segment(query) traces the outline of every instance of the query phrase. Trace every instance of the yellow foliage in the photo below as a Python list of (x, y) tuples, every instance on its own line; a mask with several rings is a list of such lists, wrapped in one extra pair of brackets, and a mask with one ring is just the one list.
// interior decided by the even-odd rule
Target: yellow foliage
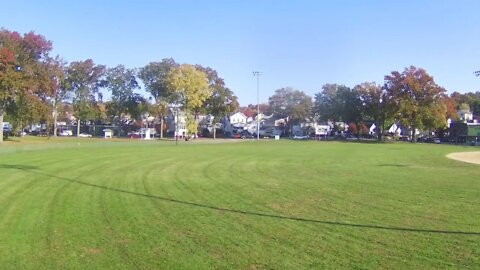
[(191, 65), (185, 64), (178, 67), (173, 68), (168, 74), (166, 79), (169, 86), (176, 97), (176, 101), (183, 106), (186, 111), (193, 110), (202, 107), (206, 99), (212, 95), (212, 90), (209, 86), (207, 75), (203, 72)]

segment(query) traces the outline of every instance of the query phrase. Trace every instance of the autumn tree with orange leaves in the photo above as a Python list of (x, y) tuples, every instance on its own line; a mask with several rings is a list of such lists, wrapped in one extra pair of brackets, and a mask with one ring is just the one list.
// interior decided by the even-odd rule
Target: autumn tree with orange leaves
[[(48, 117), (50, 109), (48, 100), (53, 94), (57, 86), (52, 74), (51, 64), (52, 58), (48, 55), (52, 49), (52, 42), (47, 40), (41, 35), (30, 32), (22, 35), (17, 32), (7, 30), (2, 28), (0, 31), (0, 127), (3, 127), (3, 121), (4, 115), (8, 113), (15, 117), (29, 117), (25, 120), (38, 120), (43, 117)], [(3, 131), (0, 135), (0, 142), (3, 142)]]
[(423, 69), (412, 66), (405, 69), (402, 73), (395, 71), (385, 77), (385, 89), (394, 102), (397, 109), (396, 118), (405, 126), (411, 130), (411, 141), (415, 143), (415, 129), (434, 129), (446, 127), (446, 119), (447, 107), (444, 101), (445, 89), (437, 85), (432, 77)]

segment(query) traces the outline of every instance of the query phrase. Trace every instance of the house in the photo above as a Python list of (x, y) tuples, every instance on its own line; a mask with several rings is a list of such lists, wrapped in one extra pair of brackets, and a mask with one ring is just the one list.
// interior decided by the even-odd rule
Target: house
[(172, 110), (170, 115), (166, 116), (166, 120), (168, 128), (167, 132), (175, 137), (177, 136), (182, 137), (188, 134), (187, 125), (187, 116), (185, 112), (183, 111), (174, 111)]
[(229, 117), (229, 122), (232, 124), (247, 124), (247, 120), (248, 118), (243, 114), (244, 113), (238, 112)]
[(139, 131), (140, 137), (147, 140), (151, 139), (155, 136), (156, 132), (155, 128), (141, 128)]
[(318, 136), (326, 136), (330, 133), (331, 129), (332, 128), (328, 125), (322, 125), (316, 124), (314, 125), (315, 131), (315, 135)]
[[(207, 129), (210, 133), (211, 131), (212, 133), (214, 124), (213, 125), (214, 117), (214, 116), (210, 114), (203, 116), (199, 116), (197, 119), (199, 128), (202, 130)], [(217, 124), (216, 124), (217, 126), (219, 125)]]
[(277, 127), (282, 127), (287, 126), (288, 122), (288, 117), (286, 118), (281, 118), (274, 121), (274, 125)]
[(244, 131), (247, 124), (247, 119), (248, 119), (243, 113), (239, 112), (236, 113), (228, 117), (226, 117), (220, 122), (222, 123), (224, 128), (224, 132), (232, 134), (238, 132)]
[(473, 122), (473, 113), (469, 110), (463, 109), (458, 111), (458, 114), (462, 122), (466, 123)]
[(301, 125), (293, 125), (291, 128), (291, 135), (294, 136), (304, 136), (304, 131)]

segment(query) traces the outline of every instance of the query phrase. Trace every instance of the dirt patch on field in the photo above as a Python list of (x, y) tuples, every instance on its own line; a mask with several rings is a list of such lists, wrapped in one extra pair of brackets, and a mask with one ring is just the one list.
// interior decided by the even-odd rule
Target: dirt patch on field
[(85, 248), (85, 255), (92, 255), (101, 254), (103, 251), (101, 249), (97, 248)]
[(453, 159), (469, 163), (480, 164), (480, 151), (478, 152), (463, 152), (451, 153), (447, 155), (447, 157)]

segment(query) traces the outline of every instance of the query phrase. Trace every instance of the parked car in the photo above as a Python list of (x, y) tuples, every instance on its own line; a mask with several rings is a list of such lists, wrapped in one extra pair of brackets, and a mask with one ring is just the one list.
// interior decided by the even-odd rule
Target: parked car
[(74, 133), (70, 130), (64, 130), (60, 132), (59, 135), (60, 136), (72, 136), (73, 134)]
[(241, 134), (239, 133), (235, 133), (231, 135), (231, 138), (235, 138), (240, 139), (241, 138)]
[(433, 141), (435, 144), (440, 144), (441, 142), (442, 141), (438, 138), (434, 138)]
[(240, 138), (243, 139), (250, 139), (255, 138), (255, 136), (247, 131), (244, 131), (240, 133)]
[(129, 132), (128, 135), (129, 138), (133, 138), (137, 139), (141, 138), (141, 136), (139, 132), (138, 131), (136, 132)]
[(86, 138), (90, 138), (93, 136), (91, 134), (85, 133), (81, 133), (77, 136), (80, 137)]
[(297, 140), (308, 140), (310, 137), (307, 135), (294, 135), (292, 138), (292, 139)]

